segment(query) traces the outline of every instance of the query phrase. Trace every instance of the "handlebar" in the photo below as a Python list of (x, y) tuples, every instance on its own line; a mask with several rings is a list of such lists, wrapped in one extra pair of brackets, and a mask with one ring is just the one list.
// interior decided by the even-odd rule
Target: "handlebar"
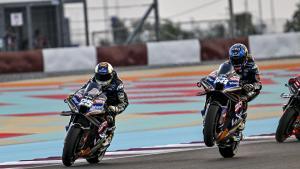
[(283, 93), (279, 96), (282, 98), (289, 98), (293, 95), (289, 94)]
[(235, 88), (230, 88), (223, 90), (223, 91), (227, 93), (228, 92), (234, 92), (240, 90), (242, 90), (242, 87), (233, 87)]
[(94, 115), (98, 115), (103, 114), (106, 112), (104, 111), (95, 112), (97, 111), (90, 112), (84, 115), (85, 114), (81, 114), (77, 112), (67, 111), (62, 111), (60, 115), (63, 116), (70, 116), (75, 114), (79, 114), (84, 116), (85, 117), (92, 123), (96, 126), (98, 127), (102, 124), (96, 119), (97, 118), (92, 116)]
[(63, 111), (59, 114), (62, 116), (72, 116), (70, 115), (75, 114), (71, 111)]
[(98, 110), (94, 111), (92, 111), (87, 113), (86, 115), (89, 116), (96, 115), (100, 115), (105, 114), (105, 111), (103, 110), (100, 111)]

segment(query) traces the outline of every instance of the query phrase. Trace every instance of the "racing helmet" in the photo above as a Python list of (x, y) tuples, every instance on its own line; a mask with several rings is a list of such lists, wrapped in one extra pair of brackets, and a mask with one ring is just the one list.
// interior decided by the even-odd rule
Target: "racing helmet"
[(230, 62), (234, 68), (235, 71), (240, 71), (242, 68), (246, 63), (247, 62), (248, 50), (246, 46), (240, 43), (235, 43), (237, 44), (232, 45), (229, 50), (229, 58)]
[(107, 62), (100, 62), (95, 68), (95, 73), (94, 78), (95, 80), (99, 85), (106, 86), (110, 84), (112, 80), (113, 76), (113, 68), (111, 64)]

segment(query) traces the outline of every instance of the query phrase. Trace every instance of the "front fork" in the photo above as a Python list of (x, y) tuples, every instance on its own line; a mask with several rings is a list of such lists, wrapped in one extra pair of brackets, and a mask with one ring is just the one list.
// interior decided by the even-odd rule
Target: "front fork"
[(66, 133), (68, 131), (74, 119), (74, 115), (73, 117), (72, 115), (69, 121), (68, 125), (65, 126)]

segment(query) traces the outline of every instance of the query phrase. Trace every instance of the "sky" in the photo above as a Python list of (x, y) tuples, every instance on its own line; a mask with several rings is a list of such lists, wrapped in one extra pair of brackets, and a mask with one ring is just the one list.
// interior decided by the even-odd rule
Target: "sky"
[[(177, 11), (183, 11), (190, 8), (199, 6), (208, 2), (215, 2), (214, 4), (205, 7), (193, 12), (187, 14), (182, 16), (175, 17), (174, 19), (179, 20), (186, 20), (189, 18), (194, 17), (198, 19), (211, 19), (228, 18), (229, 14), (228, 13), (228, 0), (215, 0), (217, 1), (211, 0), (160, 0), (161, 16), (166, 17), (179, 12)], [(273, 0), (275, 12), (275, 16), (281, 18), (289, 18), (293, 12), (296, 8), (295, 4), (300, 0)], [(237, 13), (245, 11), (245, 5), (248, 1), (248, 11), (252, 12), (253, 16), (258, 16), (258, 3), (260, 0), (233, 0), (234, 13)], [(270, 4), (272, 0), (261, 0), (263, 12), (263, 19), (267, 19), (271, 18), (271, 11)], [(168, 5), (172, 2), (173, 5)]]
[[(189, 20), (193, 18), (197, 20), (214, 19), (228, 18), (228, 0), (158, 0), (159, 3), (160, 15), (163, 18), (167, 18), (176, 14), (190, 9), (196, 7), (211, 3), (211, 4), (193, 11), (184, 15), (180, 16), (171, 17), (172, 20), (177, 21), (184, 21)], [(282, 18), (290, 18), (296, 8), (296, 2), (300, 3), (300, 0), (237, 0), (233, 0), (234, 8), (234, 12), (237, 13), (245, 11), (245, 2), (248, 2), (248, 10), (254, 14), (252, 15), (258, 16), (258, 2), (261, 1), (262, 2), (263, 16), (264, 19), (268, 19), (271, 18), (271, 10), (270, 6), (271, 1), (275, 2), (274, 3), (275, 17)], [(118, 1), (119, 5), (147, 4), (150, 4), (153, 0), (108, 0), (108, 6), (115, 5)], [(140, 16), (146, 11), (146, 7), (142, 8), (122, 9), (118, 12), (121, 16), (134, 17)], [(89, 6), (92, 7), (99, 6), (103, 6), (102, 0), (88, 0)], [(101, 17), (101, 10), (99, 10), (99, 15), (91, 17)], [(109, 13), (114, 14), (117, 12), (114, 10), (110, 10)]]
[[(195, 20), (206, 20), (229, 19), (228, 0), (158, 0), (160, 17), (172, 20), (174, 22), (181, 22)], [(267, 22), (271, 22), (272, 15), (271, 14), (271, 2), (273, 1), (274, 5), (274, 17), (278, 23), (283, 24), (286, 20), (291, 18), (296, 8), (296, 4), (300, 2), (299, 0), (233, 0), (234, 13), (240, 13), (247, 10), (252, 13), (254, 22), (259, 20), (259, 1), (262, 3), (262, 19)], [(108, 22), (106, 28), (102, 20), (104, 17), (104, 10), (100, 7), (103, 7), (103, 0), (87, 0), (89, 9), (90, 31), (92, 32), (103, 31), (109, 26)], [(113, 9), (108, 10), (109, 17), (118, 15), (121, 18), (141, 18), (147, 9), (147, 6), (141, 6), (133, 8), (126, 8), (117, 10)], [(72, 21), (76, 20), (78, 21), (83, 20), (83, 13), (79, 9), (83, 7), (77, 4), (78, 5), (66, 5), (66, 16), (70, 17)], [(153, 0), (107, 0), (108, 6), (115, 6), (117, 3), (121, 6), (150, 4)], [(76, 27), (78, 31), (84, 27), (81, 22), (74, 22), (78, 24)]]

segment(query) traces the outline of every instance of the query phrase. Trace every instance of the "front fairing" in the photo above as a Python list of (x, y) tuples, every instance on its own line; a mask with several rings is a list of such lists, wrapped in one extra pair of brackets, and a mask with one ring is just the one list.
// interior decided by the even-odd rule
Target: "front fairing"
[(95, 99), (92, 106), (89, 111), (91, 112), (94, 111), (104, 111), (105, 109), (105, 105), (107, 98), (104, 94), (101, 94), (100, 96)]
[[(86, 113), (94, 111), (103, 111), (104, 109), (107, 98), (105, 94), (103, 92), (102, 94), (101, 87), (96, 83), (91, 82), (84, 90), (84, 92), (79, 92), (72, 97), (71, 100), (77, 108), (78, 110), (82, 110), (82, 107), (84, 107), (84, 112), (80, 112), (82, 113)], [(91, 104), (87, 104), (88, 101)]]
[[(105, 104), (107, 99), (105, 95), (103, 94), (102, 93), (99, 97), (95, 98), (93, 102), (91, 107), (89, 108), (88, 112), (95, 111), (100, 111), (104, 110)], [(83, 98), (79, 98), (78, 96), (73, 96), (72, 98), (72, 102), (77, 106), (78, 110), (80, 106), (80, 103)]]
[(207, 76), (206, 80), (207, 84), (209, 84), (213, 89), (217, 89), (216, 88), (217, 83), (222, 83), (224, 86), (223, 90), (239, 87), (240, 84), (239, 83), (240, 77), (236, 74), (220, 75), (218, 77), (216, 73), (213, 73), (208, 76)]

